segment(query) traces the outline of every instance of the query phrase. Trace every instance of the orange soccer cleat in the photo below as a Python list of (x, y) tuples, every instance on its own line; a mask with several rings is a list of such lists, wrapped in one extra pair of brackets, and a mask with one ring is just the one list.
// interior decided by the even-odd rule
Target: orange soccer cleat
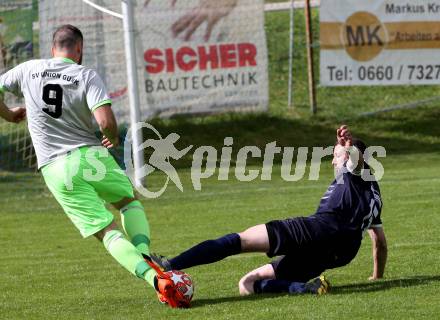
[(155, 280), (155, 287), (159, 301), (164, 304), (168, 304), (172, 308), (176, 308), (181, 307), (177, 295), (178, 295), (176, 287), (170, 275), (165, 273), (153, 262), (149, 256), (142, 254), (145, 260), (157, 273)]

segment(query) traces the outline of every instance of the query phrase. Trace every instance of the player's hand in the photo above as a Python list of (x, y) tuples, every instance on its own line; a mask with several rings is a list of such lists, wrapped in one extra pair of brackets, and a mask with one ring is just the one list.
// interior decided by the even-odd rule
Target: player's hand
[[(199, 0), (199, 6), (194, 8), (187, 14), (181, 17), (172, 25), (171, 29), (174, 36), (175, 37), (184, 32), (184, 36), (183, 37), (185, 41), (189, 41), (194, 32), (206, 21), (207, 23), (207, 27), (204, 36), (205, 41), (209, 40), (214, 27), (222, 18), (230, 14), (231, 11), (236, 7), (238, 0)], [(177, 0), (172, 0), (172, 6), (174, 6)]]
[(339, 144), (345, 147), (349, 147), (352, 146), (352, 135), (347, 125), (343, 125), (337, 129), (337, 138), (338, 144)]
[(102, 145), (108, 149), (116, 147), (119, 145), (119, 138), (117, 137), (116, 136), (113, 140), (113, 142), (104, 135), (103, 135), (101, 143), (102, 143)]
[(23, 107), (17, 107), (9, 109), (9, 112), (5, 120), (12, 123), (18, 123), (22, 121), (26, 118), (26, 109)]

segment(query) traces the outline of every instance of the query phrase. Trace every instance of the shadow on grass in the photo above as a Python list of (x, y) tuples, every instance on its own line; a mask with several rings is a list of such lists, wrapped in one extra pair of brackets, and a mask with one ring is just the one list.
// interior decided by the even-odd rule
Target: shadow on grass
[(416, 276), (404, 278), (388, 280), (384, 280), (374, 281), (364, 283), (352, 284), (332, 287), (331, 294), (335, 294), (360, 293), (380, 291), (386, 290), (398, 287), (399, 288), (418, 286), (440, 281), (440, 276), (425, 276)]
[[(397, 279), (383, 280), (371, 282), (360, 283), (338, 286), (333, 286), (329, 295), (336, 295), (358, 293), (365, 293), (378, 291), (382, 291), (394, 288), (403, 288), (424, 285), (440, 281), (440, 276), (428, 276), (420, 275), (422, 276), (417, 276)], [(277, 298), (281, 296), (286, 296), (286, 294), (266, 294), (262, 295), (252, 295), (243, 297), (239, 296), (234, 296), (215, 298), (197, 299), (193, 301), (192, 306), (193, 308), (201, 307), (205, 305), (210, 305), (234, 302), (261, 300), (267, 300)]]
[(202, 306), (208, 305), (212, 305), (233, 302), (251, 301), (256, 300), (266, 300), (275, 299), (281, 296), (285, 296), (287, 294), (266, 294), (262, 295), (257, 295), (243, 296), (245, 297), (239, 296), (220, 297), (216, 298), (206, 298), (198, 299), (194, 300), (191, 304), (191, 308), (204, 307)]

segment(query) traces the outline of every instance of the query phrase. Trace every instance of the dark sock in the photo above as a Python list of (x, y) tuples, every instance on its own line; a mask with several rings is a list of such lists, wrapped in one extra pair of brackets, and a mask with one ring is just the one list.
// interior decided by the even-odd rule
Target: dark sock
[(299, 282), (294, 282), (286, 280), (266, 279), (264, 280), (258, 280), (254, 282), (254, 292), (258, 294), (259, 293), (279, 293), (300, 294), (306, 292), (305, 283)]
[(155, 276), (154, 279), (154, 287), (156, 291), (159, 291), (158, 282), (157, 276)]
[(207, 240), (195, 246), (175, 257), (169, 260), (169, 261), (173, 270), (182, 270), (199, 265), (212, 263), (224, 259), (225, 257), (237, 254), (241, 252), (241, 241), (240, 236), (236, 233), (229, 234), (215, 240)]

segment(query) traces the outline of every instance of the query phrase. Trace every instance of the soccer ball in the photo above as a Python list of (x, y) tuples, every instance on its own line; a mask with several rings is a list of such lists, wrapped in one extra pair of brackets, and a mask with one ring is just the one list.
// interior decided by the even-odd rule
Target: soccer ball
[(192, 280), (190, 276), (182, 271), (176, 270), (165, 272), (165, 275), (169, 277), (173, 282), (176, 288), (176, 297), (178, 301), (178, 307), (183, 308), (189, 308), (194, 292), (194, 285)]

